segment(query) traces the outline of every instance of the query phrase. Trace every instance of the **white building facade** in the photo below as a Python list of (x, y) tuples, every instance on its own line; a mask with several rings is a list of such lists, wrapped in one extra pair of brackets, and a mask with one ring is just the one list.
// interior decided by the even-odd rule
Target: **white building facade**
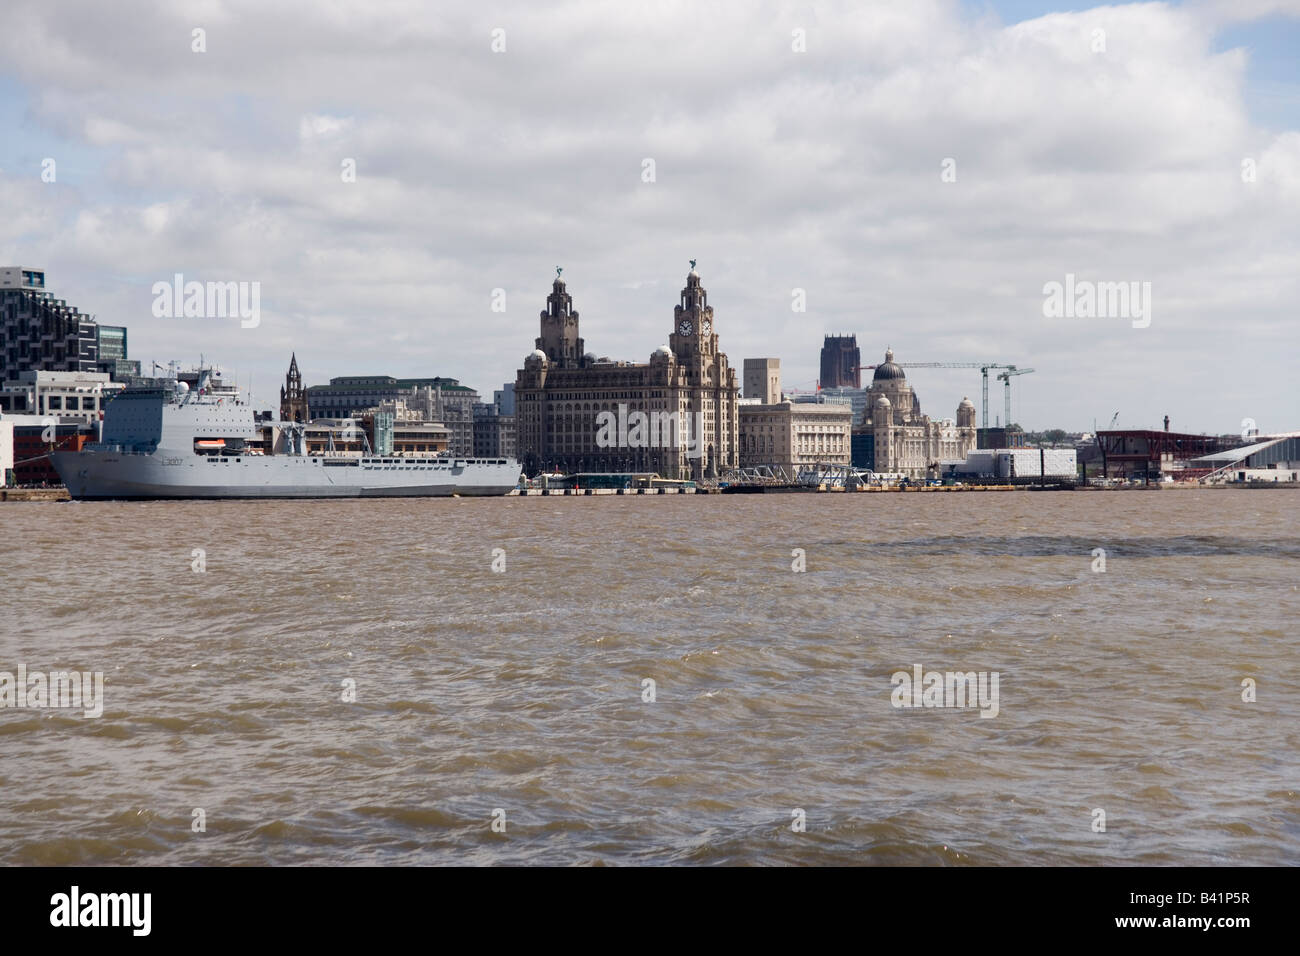
[(978, 445), (974, 406), (967, 397), (958, 405), (955, 419), (933, 420), (921, 413), (919, 400), (906, 380), (903, 369), (895, 363), (893, 350), (887, 350), (884, 364), (877, 366), (868, 395), (866, 426), (870, 427), (874, 442), (874, 472), (905, 475), (912, 478), (938, 477), (940, 461), (965, 461), (966, 455)]
[(0, 385), (0, 414), (16, 414), (49, 417), (65, 422), (98, 423), (102, 417), (101, 413), (109, 401), (126, 386), (122, 383), (112, 382), (108, 373), (31, 370), (19, 373), (16, 380), (7, 381)]

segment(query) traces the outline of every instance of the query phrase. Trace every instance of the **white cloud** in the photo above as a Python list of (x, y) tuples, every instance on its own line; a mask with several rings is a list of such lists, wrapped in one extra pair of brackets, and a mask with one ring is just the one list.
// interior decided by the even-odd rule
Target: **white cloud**
[[(574, 5), (544, 9), (528, 4), (426, 13), (419, 4), (228, 4), (195, 12), (136, 3), (71, 17), (34, 2), (14, 4), (27, 31), (0, 35), (0, 62), (29, 92), (35, 122), (102, 160), (98, 174), (57, 190), (24, 185), (17, 165), (6, 160), (0, 195), (24, 211), (0, 225), (0, 258), (45, 266), (61, 296), (132, 328), (132, 347), (145, 359), (217, 354), (269, 384), (295, 347), (309, 381), (359, 371), (457, 375), (486, 394), (509, 378), (531, 345), (554, 265), (563, 265), (591, 351), (643, 361), (665, 337), (688, 258), (698, 257), (729, 356), (778, 355), (790, 385), (813, 382), (822, 331), (856, 331), (868, 362), (891, 343), (903, 361), (1001, 360), (1039, 369), (1016, 382), (1027, 424), (1084, 426), (1122, 406), (1130, 423), (1173, 414), (1176, 426), (1233, 430), (1243, 416), (1300, 422), (1292, 380), (1300, 134), (1254, 129), (1242, 103), (1249, 58), (1212, 50), (1224, 7), (1144, 4), (1051, 15), (1009, 27), (967, 17), (956, 4)], [(156, 320), (149, 315), (149, 283), (175, 273), (262, 281), (265, 319), (257, 331)], [(1151, 280), (1156, 300), (1153, 326), (1043, 319), (1041, 287), (1068, 272), (1098, 280)], [(945, 415), (979, 384), (956, 373), (915, 373), (926, 411)], [(191, 26), (208, 29), (208, 54), (189, 52)], [(1221, 362), (1253, 370), (1206, 387)], [(790, 288), (808, 289), (809, 313), (790, 313)], [(508, 312), (488, 310), (494, 287), (508, 289)], [(507, 29), (507, 53), (490, 52), (490, 30)], [(807, 29), (808, 53), (790, 50), (792, 28)], [(357, 182), (343, 182), (339, 162), (356, 158)], [(656, 160), (657, 182), (640, 182), (643, 158)], [(1255, 183), (1240, 177), (1244, 157), (1259, 161)], [(956, 159), (957, 182), (941, 182), (941, 162)], [(1106, 30), (1106, 52), (1091, 51), (1092, 29)]]
[(353, 124), (351, 118), (342, 118), (325, 115), (308, 115), (301, 118), (299, 129), (299, 138), (304, 141), (335, 136), (347, 129)]

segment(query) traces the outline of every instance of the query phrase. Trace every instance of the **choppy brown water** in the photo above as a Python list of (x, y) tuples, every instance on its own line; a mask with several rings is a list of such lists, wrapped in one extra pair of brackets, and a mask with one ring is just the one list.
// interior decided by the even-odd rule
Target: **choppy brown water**
[[(263, 502), (0, 504), (0, 670), (103, 670), (107, 706), (98, 720), (51, 710), (0, 710), (0, 861), (8, 864), (467, 863), (1293, 864), (1300, 861), (1299, 493), (1262, 491), (1157, 492), (646, 497), (269, 503)], [(1000, 672), (999, 716), (986, 720), (974, 709), (894, 709), (890, 674), (912, 668)], [(792, 573), (792, 548), (806, 549), (807, 573)], [(1258, 681), (1257, 702), (1242, 702), (1244, 677)], [(1107, 549), (1106, 573), (1092, 572), (1094, 547)], [(194, 807), (206, 811), (206, 833), (191, 832)], [(1107, 811), (1106, 833), (1092, 832), (1094, 807)], [(792, 809), (806, 811), (807, 832), (792, 832)], [(343, 680), (356, 680), (356, 703), (341, 702)], [(192, 548), (206, 550), (206, 572), (192, 571)], [(506, 833), (490, 829), (494, 809), (506, 811)], [(493, 548), (505, 549), (506, 571), (492, 572)], [(643, 702), (642, 679), (656, 681), (656, 701)]]

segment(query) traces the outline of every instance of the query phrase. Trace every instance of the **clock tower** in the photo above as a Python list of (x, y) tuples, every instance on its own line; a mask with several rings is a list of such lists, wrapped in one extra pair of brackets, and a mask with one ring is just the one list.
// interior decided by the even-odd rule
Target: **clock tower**
[(695, 268), (695, 260), (691, 260), (691, 270), (687, 278), (687, 284), (680, 294), (680, 301), (674, 310), (674, 324), (669, 339), (670, 347), (679, 361), (695, 363), (718, 354), (718, 337), (713, 324), (713, 308), (707, 304), (707, 291), (703, 289), (699, 275)]
[(691, 269), (674, 310), (673, 327), (669, 337), (669, 348), (676, 362), (666, 405), (676, 410), (683, 421), (698, 422), (699, 457), (684, 462), (690, 477), (697, 479), (713, 477), (737, 464), (738, 449), (736, 404), (738, 395), (735, 372), (719, 349), (719, 338), (714, 322), (714, 312), (695, 266), (697, 261), (691, 259)]
[[(578, 332), (578, 314), (557, 271), (534, 350), (524, 360), (515, 383), (516, 418), (519, 455), (525, 472), (602, 473), (628, 476), (652, 473), (677, 480), (701, 480), (718, 477), (739, 466), (737, 375), (720, 349), (712, 311), (694, 261), (674, 313), (668, 344), (655, 348), (646, 364), (588, 356)], [(627, 421), (633, 414), (651, 423), (647, 430), (635, 425), (611, 432), (609, 420)]]

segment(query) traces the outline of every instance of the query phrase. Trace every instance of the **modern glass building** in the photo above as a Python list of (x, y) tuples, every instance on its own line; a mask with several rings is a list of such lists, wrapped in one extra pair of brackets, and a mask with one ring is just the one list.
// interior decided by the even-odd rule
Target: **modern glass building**
[(19, 373), (29, 371), (97, 372), (98, 348), (97, 325), (92, 317), (47, 292), (44, 271), (15, 266), (0, 268), (0, 382), (17, 379)]
[(126, 327), (97, 324), (98, 364), (99, 370), (108, 373), (114, 381), (121, 381), (140, 376), (140, 362), (129, 360), (127, 332)]
[(125, 327), (97, 324), (98, 355), (100, 360), (113, 359), (128, 359), (127, 342), (127, 331)]

